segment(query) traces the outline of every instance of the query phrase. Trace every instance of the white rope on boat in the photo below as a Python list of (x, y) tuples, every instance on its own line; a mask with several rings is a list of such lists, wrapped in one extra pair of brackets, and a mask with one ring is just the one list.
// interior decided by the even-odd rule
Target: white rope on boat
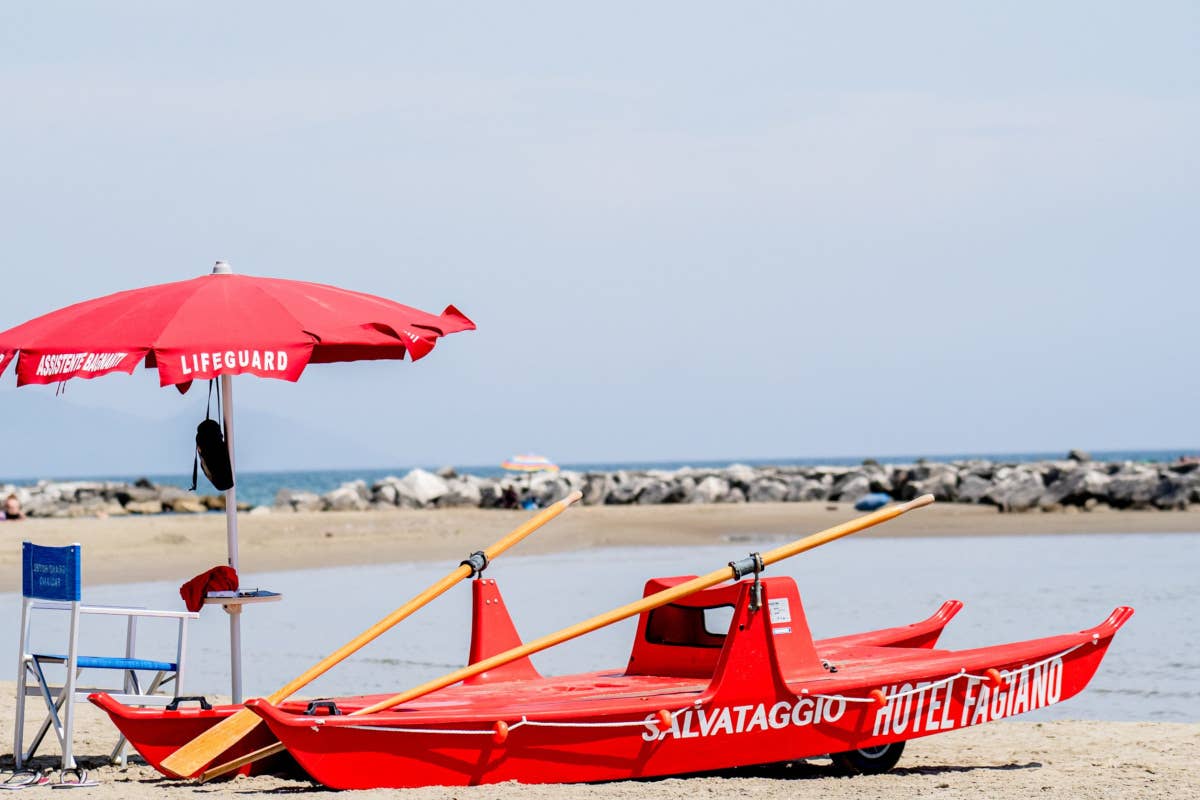
[[(645, 727), (647, 723), (645, 719), (609, 722), (566, 722), (531, 720), (523, 715), (520, 720), (508, 726), (507, 731), (511, 732), (523, 726), (566, 728), (600, 728)], [(386, 726), (354, 725), (352, 726), (338, 726), (351, 729), (387, 732), (422, 734), (477, 735), (496, 735), (496, 728), (464, 730), (425, 728), (405, 728)], [(672, 720), (687, 708), (683, 708), (668, 712)]]
[[(509, 726), (509, 732), (523, 726), (566, 728), (609, 728), (632, 727), (645, 727), (646, 723), (644, 719), (640, 720), (609, 722), (562, 722), (530, 720), (523, 716), (520, 721)], [(679, 712), (670, 712), (672, 717)]]
[(470, 735), (494, 735), (495, 729), (458, 730), (452, 729), (420, 728), (405, 728), (381, 726), (355, 725), (353, 726), (343, 726), (349, 729), (400, 733), (423, 734)]
[[(884, 701), (888, 702), (944, 685), (952, 683), (960, 677), (968, 677), (980, 680), (989, 680), (987, 675), (968, 673), (964, 666), (958, 673), (920, 687), (883, 695)], [(1087, 643), (1081, 643), (1040, 661), (1025, 665), (1008, 673), (1008, 681), (1024, 673), (1045, 665), (1056, 659), (1060, 659), (1080, 648)], [(840, 700), (846, 702), (869, 703), (874, 704), (878, 702), (876, 698), (868, 697), (853, 697), (841, 695), (817, 694), (812, 696), (829, 700)], [(1095, 634), (1091, 643), (1096, 645), (1099, 637)]]

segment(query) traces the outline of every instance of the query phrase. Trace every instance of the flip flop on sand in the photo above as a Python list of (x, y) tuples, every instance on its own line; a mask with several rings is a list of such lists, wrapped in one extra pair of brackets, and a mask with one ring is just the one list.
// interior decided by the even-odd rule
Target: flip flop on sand
[(0, 783), (0, 789), (7, 790), (20, 790), (33, 786), (42, 785), (49, 782), (49, 776), (46, 772), (26, 771), (18, 771), (13, 773), (6, 779)]
[(60, 773), (58, 782), (53, 784), (51, 788), (58, 789), (72, 789), (79, 788), (94, 787), (99, 785), (97, 781), (89, 779), (87, 771), (83, 769), (76, 768), (63, 770)]

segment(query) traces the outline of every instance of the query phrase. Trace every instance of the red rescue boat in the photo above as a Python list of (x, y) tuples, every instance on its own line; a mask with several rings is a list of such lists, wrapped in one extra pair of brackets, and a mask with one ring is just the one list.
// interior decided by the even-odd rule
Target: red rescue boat
[[(626, 669), (544, 678), (524, 658), (388, 711), (349, 716), (379, 700), (376, 696), (271, 705), (259, 699), (246, 704), (266, 721), (271, 736), (261, 729), (216, 759), (217, 765), (278, 739), (301, 767), (320, 784), (339, 789), (400, 788), (433, 785), (472, 785), (514, 780), (526, 783), (583, 782), (684, 774), (830, 755), (847, 772), (879, 772), (893, 767), (909, 739), (997, 720), (1058, 703), (1080, 692), (1094, 674), (1116, 631), (1130, 618), (1133, 609), (1119, 607), (1100, 625), (1077, 633), (962, 651), (935, 649), (936, 640), (962, 603), (949, 600), (931, 618), (912, 625), (813, 641), (795, 582), (786, 576), (745, 580), (705, 590), (643, 613)], [(235, 706), (171, 711), (130, 710), (102, 696), (94, 698), (152, 765), (194, 735), (201, 719), (210, 725), (240, 708)], [(519, 640), (493, 580), (475, 580), (471, 662), (511, 649)], [(681, 577), (649, 580), (646, 597), (687, 581)]]
[[(108, 714), (114, 724), (149, 765), (168, 777), (182, 777), (163, 767), (162, 760), (202, 733), (243, 708), (239, 705), (211, 705), (202, 697), (179, 698), (165, 709), (127, 706), (102, 693), (96, 693), (88, 698)], [(472, 580), (472, 630), (469, 663), (474, 663), (521, 644), (495, 579)], [(817, 641), (815, 645), (824, 658), (837, 659), (849, 648), (860, 646), (914, 648), (930, 648), (935, 645), (946, 625), (963, 606), (958, 600), (946, 601), (930, 618), (916, 623)], [(348, 714), (383, 700), (387, 695), (382, 694), (292, 701), (280, 704), (279, 711), (299, 715), (322, 715), (335, 711)], [(260, 727), (212, 760), (211, 765), (224, 764), (277, 742), (266, 725)], [(490, 671), (468, 682), (473, 685), (492, 683), (503, 680), (541, 679), (527, 658)], [(244, 765), (233, 774), (250, 775), (294, 771), (298, 766), (285, 752)]]
[[(738, 561), (703, 576), (650, 579), (642, 599), (522, 645), (493, 580), (478, 578), (488, 559), (477, 552), (456, 571), (274, 695), (279, 705), (260, 699), (248, 702), (249, 714), (234, 708), (130, 713), (104, 696), (93, 696), (145, 757), (166, 774), (212, 777), (285, 749), (312, 778), (333, 789), (355, 789), (482, 784), (513, 780), (526, 783), (585, 782), (686, 774), (830, 755), (847, 772), (879, 772), (892, 768), (909, 739), (1005, 718), (1061, 702), (1082, 690), (1095, 672), (1115, 633), (1134, 612), (1121, 606), (1097, 627), (1064, 635), (961, 651), (935, 649), (936, 639), (962, 604), (950, 600), (930, 619), (914, 625), (814, 642), (795, 582), (787, 577), (762, 578), (765, 567), (934, 501), (926, 495)], [(358, 697), (304, 703), (282, 702), (290, 692), (469, 572), (476, 574), (470, 665), (404, 692), (384, 698)], [(538, 675), (527, 656), (636, 614), (640, 622), (626, 668), (557, 678)], [(257, 714), (278, 742), (251, 728)]]
[[(842, 646), (819, 648), (811, 637), (795, 583), (789, 578), (761, 578), (707, 590), (642, 614), (627, 669), (551, 678), (527, 678), (449, 687), (395, 710), (359, 716), (298, 715), (256, 699), (248, 703), (306, 772), (322, 785), (338, 789), (401, 788), (434, 785), (472, 785), (514, 780), (525, 783), (584, 782), (683, 774), (833, 755), (835, 762), (850, 772), (880, 772), (894, 765), (908, 739), (1001, 719), (1061, 702), (1082, 690), (1096, 670), (1116, 631), (1130, 618), (1133, 609), (1119, 607), (1101, 625), (1076, 633), (963, 651), (885, 645), (848, 638)], [(650, 580), (647, 595), (687, 579)], [(733, 607), (729, 625), (713, 626), (716, 615)]]

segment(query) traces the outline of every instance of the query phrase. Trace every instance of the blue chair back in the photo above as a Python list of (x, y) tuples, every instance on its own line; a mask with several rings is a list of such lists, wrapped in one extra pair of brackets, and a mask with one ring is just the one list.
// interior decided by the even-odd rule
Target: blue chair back
[(27, 541), (23, 545), (23, 597), (57, 601), (78, 602), (81, 597), (81, 547), (77, 544), (61, 547), (39, 546)]

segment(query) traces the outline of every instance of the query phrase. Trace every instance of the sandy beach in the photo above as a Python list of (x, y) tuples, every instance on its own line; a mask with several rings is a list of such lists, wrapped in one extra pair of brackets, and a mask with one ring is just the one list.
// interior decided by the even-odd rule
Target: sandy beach
[[(471, 509), (242, 514), (238, 523), (242, 574), (390, 562), (457, 560), (492, 543), (530, 517), (532, 512)], [(713, 544), (759, 534), (799, 538), (859, 515), (849, 505), (820, 503), (758, 503), (745, 505), (575, 506), (531, 536), (510, 552), (532, 554), (613, 546)], [(220, 513), (76, 519), (30, 519), (1, 526), (0, 531), (14, 545), (25, 539), (48, 545), (83, 544), (85, 585), (185, 579), (226, 560), (225, 516)], [(856, 536), (976, 536), (1106, 533), (1161, 533), (1200, 532), (1200, 506), (1187, 511), (1124, 511), (1003, 514), (988, 506), (943, 503), (911, 513)], [(19, 547), (0, 547), (0, 592), (19, 591)]]
[[(863, 797), (1029, 797), (1068, 798), (1115, 797), (1200, 797), (1195, 765), (1200, 757), (1200, 726), (1174, 723), (1077, 721), (1027, 722), (1017, 720), (911, 741), (898, 769), (886, 775), (848, 779), (833, 774), (827, 760), (713, 776), (605, 785), (526, 787), (511, 784), (479, 788), (365, 792), (354, 796), (432, 798), (644, 798), (664, 800), (700, 795)], [(243, 573), (408, 561), (454, 561), (498, 538), (531, 516), (528, 512), (469, 510), (242, 515), (241, 522)], [(736, 552), (745, 538), (760, 535), (799, 537), (857, 516), (850, 507), (815, 503), (711, 506), (620, 506), (572, 508), (512, 551), (532, 554), (610, 546), (711, 544), (725, 542)], [(85, 585), (153, 580), (182, 580), (225, 559), (223, 514), (64, 520), (28, 520), (1, 528), (13, 542), (1, 552), (3, 591), (19, 589), (18, 541), (25, 538), (48, 544), (79, 542), (85, 547)], [(1200, 512), (1128, 512), (1001, 514), (985, 507), (946, 504), (921, 510), (858, 536), (979, 536), (1108, 533), (1183, 533), (1200, 531)], [(81, 713), (75, 748), (101, 785), (88, 791), (90, 797), (165, 798), (204, 795), (220, 798), (326, 791), (295, 777), (270, 776), (202, 786), (167, 782), (136, 759), (127, 770), (106, 765), (116, 732), (98, 711), (88, 706)], [(0, 719), (13, 719), (13, 683), (0, 683)], [(47, 769), (56, 764), (56, 747), (48, 744), (36, 764)], [(5, 756), (0, 767), (11, 769), (11, 756)], [(30, 715), (41, 716), (32, 702)]]
[[(750, 769), (731, 775), (591, 785), (522, 786), (513, 783), (471, 788), (432, 787), (414, 790), (377, 790), (351, 793), (351, 797), (483, 800), (521, 800), (559, 798), (570, 800), (666, 800), (712, 796), (771, 798), (912, 798), (934, 796), (945, 798), (1025, 798), (1034, 796), (1060, 800), (1087, 798), (1200, 798), (1200, 781), (1194, 768), (1200, 756), (1200, 725), (1067, 721), (1046, 723), (1011, 721), (980, 726), (909, 742), (899, 765), (886, 775), (846, 778), (833, 774), (827, 758), (786, 766)], [(198, 786), (167, 781), (149, 767), (135, 763), (125, 770), (105, 764), (116, 733), (97, 708), (83, 707), (76, 741), (81, 763), (101, 785), (86, 790), (86, 797), (143, 800), (194, 797), (235, 798), (330, 793), (306, 780), (281, 776), (260, 776)], [(13, 719), (13, 683), (0, 683), (0, 718)], [(57, 765), (55, 757), (39, 755), (34, 764), (45, 769)], [(1, 768), (12, 769), (11, 755), (0, 759)]]

